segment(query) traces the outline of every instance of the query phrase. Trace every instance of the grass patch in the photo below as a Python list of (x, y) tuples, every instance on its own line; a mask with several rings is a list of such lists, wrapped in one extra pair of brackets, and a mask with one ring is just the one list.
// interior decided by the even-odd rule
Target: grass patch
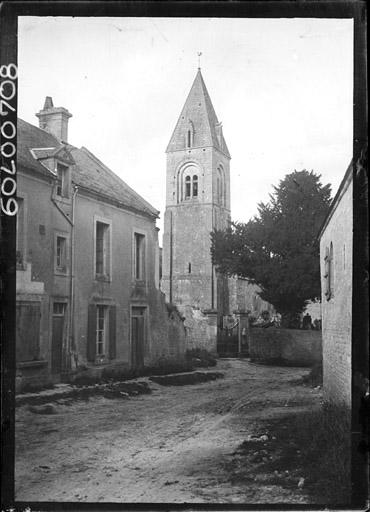
[(350, 503), (351, 493), (351, 483), (350, 416), (348, 408), (331, 404), (325, 404), (321, 407), (287, 415), (265, 423), (263, 433), (267, 435), (267, 441), (257, 437), (243, 442), (238, 449), (238, 455), (243, 454), (254, 466), (255, 480), (263, 477), (264, 483), (299, 490), (299, 483), (302, 478), (301, 491), (310, 496), (310, 502), (323, 505), (344, 505)]
[(313, 387), (320, 386), (322, 386), (323, 382), (323, 370), (322, 363), (315, 363), (315, 364), (311, 369), (310, 373), (302, 378), (302, 383), (305, 384), (309, 385)]

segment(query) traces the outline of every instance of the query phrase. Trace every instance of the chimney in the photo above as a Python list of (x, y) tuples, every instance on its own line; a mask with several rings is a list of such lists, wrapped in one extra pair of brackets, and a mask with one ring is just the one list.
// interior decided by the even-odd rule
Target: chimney
[(60, 140), (64, 142), (68, 142), (68, 119), (73, 116), (68, 111), (68, 110), (63, 107), (54, 107), (53, 102), (51, 97), (47, 96), (45, 100), (44, 106), (42, 110), (35, 115), (39, 118), (39, 127), (51, 133)]

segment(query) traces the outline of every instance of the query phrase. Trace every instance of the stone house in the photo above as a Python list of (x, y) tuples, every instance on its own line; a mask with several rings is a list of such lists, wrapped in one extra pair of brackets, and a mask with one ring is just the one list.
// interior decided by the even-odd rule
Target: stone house
[(321, 300), (322, 314), (323, 370), (323, 387), (326, 400), (344, 404), (351, 409), (351, 393), (352, 375), (351, 354), (352, 332), (352, 287), (353, 267), (352, 263), (353, 231), (353, 166), (351, 162), (331, 204), (330, 209), (319, 234), (320, 246), (320, 267), (322, 296)]
[(39, 128), (21, 120), (18, 121), (18, 196), (19, 212), (17, 216), (16, 352), (18, 387), (26, 382), (55, 382), (81, 368), (89, 368), (97, 373), (108, 366), (135, 368), (157, 364), (160, 359), (182, 359), (184, 352), (185, 331), (180, 316), (167, 310), (163, 293), (159, 289), (159, 256), (157, 219), (159, 212), (126, 184), (85, 147), (77, 148), (68, 143), (68, 121), (71, 115), (65, 108), (55, 108), (51, 98), (47, 96), (43, 110), (38, 113)]

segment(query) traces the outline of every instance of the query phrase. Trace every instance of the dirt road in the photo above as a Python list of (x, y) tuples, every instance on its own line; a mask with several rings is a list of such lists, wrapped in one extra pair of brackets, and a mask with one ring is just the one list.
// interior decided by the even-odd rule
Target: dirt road
[[(196, 385), (166, 387), (151, 383), (152, 394), (124, 399), (91, 398), (87, 401), (74, 401), (56, 404), (57, 415), (32, 414), (25, 405), (16, 409), (16, 501), (125, 502), (214, 503), (310, 503), (305, 488), (299, 488), (296, 483), (289, 486), (269, 483), (261, 468), (264, 462), (278, 455), (261, 451), (262, 459), (258, 457), (258, 447), (254, 455), (254, 462), (240, 455), (240, 446), (249, 438), (266, 434), (268, 421), (319, 404), (321, 392), (304, 386), (298, 382), (308, 369), (275, 367), (252, 364), (246, 360), (219, 360), (217, 370), (224, 373), (224, 378)], [(256, 446), (263, 447), (263, 439), (256, 439)]]

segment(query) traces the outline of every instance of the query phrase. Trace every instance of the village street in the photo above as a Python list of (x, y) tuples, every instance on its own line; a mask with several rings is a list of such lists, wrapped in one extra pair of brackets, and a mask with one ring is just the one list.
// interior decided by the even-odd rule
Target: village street
[[(312, 503), (307, 486), (297, 485), (304, 476), (299, 465), (294, 471), (278, 461), (285, 449), (274, 435), (271, 425), (280, 420), (280, 428), (289, 428), (289, 418), (311, 407), (318, 407), (321, 399), (321, 390), (302, 385), (300, 380), (310, 369), (256, 365), (245, 359), (227, 359), (218, 361), (217, 367), (211, 370), (224, 373), (224, 378), (200, 384), (180, 386), (163, 386), (150, 381), (151, 394), (119, 399), (98, 397), (55, 404), (57, 414), (50, 415), (33, 414), (25, 404), (16, 409), (16, 501), (118, 502), (269, 503)], [(294, 446), (294, 451), (299, 453), (299, 446)]]

